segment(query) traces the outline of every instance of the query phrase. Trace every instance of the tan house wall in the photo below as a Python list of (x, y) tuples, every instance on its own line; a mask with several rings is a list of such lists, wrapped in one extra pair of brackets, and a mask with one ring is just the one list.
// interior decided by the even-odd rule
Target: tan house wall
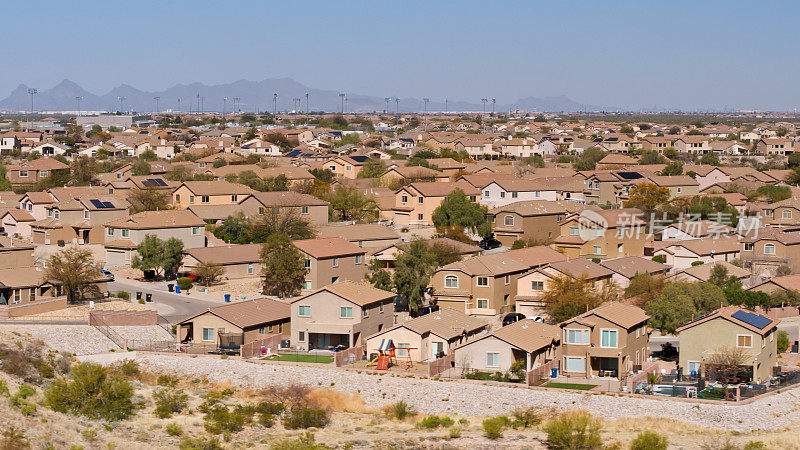
[[(559, 218), (563, 219), (563, 214), (555, 214), (523, 217), (517, 213), (503, 212), (495, 215), (492, 224), (492, 228), (495, 237), (504, 246), (510, 247), (514, 241), (520, 239), (537, 241), (538, 242), (549, 242), (560, 235)], [(513, 217), (513, 225), (509, 226), (505, 225), (505, 216)]]
[[(490, 316), (513, 311), (518, 279), (524, 272), (513, 272), (508, 274), (508, 283), (505, 282), (505, 275), (494, 276), (486, 275), (490, 285), (486, 287), (477, 285), (477, 276), (471, 276), (463, 272), (452, 270), (438, 270), (431, 278), (430, 285), (433, 289), (432, 297), (440, 307), (451, 307), (468, 315), (485, 316)], [(451, 275), (458, 277), (458, 288), (445, 288), (445, 278)], [(488, 308), (479, 308), (478, 300), (488, 299)]]
[[(361, 255), (361, 263), (356, 263), (356, 255), (344, 256), (334, 258), (316, 259), (309, 255), (301, 251), (305, 258), (310, 259), (310, 267), (307, 273), (305, 281), (308, 283), (304, 288), (306, 290), (315, 290), (321, 288), (334, 282), (334, 277), (338, 278), (338, 283), (345, 280), (356, 281), (363, 280), (366, 274), (367, 267), (365, 262), (366, 252)], [(338, 259), (338, 266), (334, 266), (334, 259)]]
[[(574, 322), (562, 325), (562, 344), (560, 350), (561, 369), (566, 375), (582, 377), (590, 377), (597, 376), (598, 372), (592, 368), (591, 357), (597, 357), (612, 358), (617, 359), (618, 369), (618, 377), (624, 376), (637, 362), (636, 355), (638, 351), (638, 364), (640, 365), (647, 359), (649, 338), (646, 326), (637, 326), (627, 330), (605, 319), (591, 315), (591, 319), (597, 323), (593, 328)], [(589, 336), (590, 340), (590, 345), (569, 344), (566, 335), (566, 329), (573, 329), (590, 330)], [(567, 372), (567, 364), (564, 357), (586, 357), (586, 373)], [(604, 328), (617, 330), (617, 348), (601, 348), (601, 332)], [(638, 338), (636, 332), (638, 328)]]
[(193, 193), (187, 186), (183, 185), (176, 189), (172, 194), (172, 204), (179, 208), (185, 208), (192, 205), (226, 205), (235, 204), (244, 199), (248, 194), (240, 194), (208, 195), (208, 201), (203, 203), (202, 199), (203, 195)]

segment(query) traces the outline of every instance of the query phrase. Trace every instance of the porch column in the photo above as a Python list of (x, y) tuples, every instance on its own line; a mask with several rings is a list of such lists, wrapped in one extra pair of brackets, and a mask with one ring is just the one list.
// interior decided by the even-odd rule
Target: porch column
[(349, 347), (352, 348), (354, 344), (353, 339), (354, 341), (354, 336), (352, 332), (348, 334), (349, 338)]

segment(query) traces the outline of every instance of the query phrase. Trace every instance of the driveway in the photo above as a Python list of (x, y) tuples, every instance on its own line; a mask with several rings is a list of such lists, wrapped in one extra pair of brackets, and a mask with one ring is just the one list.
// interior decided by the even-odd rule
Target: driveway
[(137, 291), (141, 292), (144, 299), (148, 293), (152, 295), (153, 305), (159, 314), (174, 323), (186, 317), (212, 307), (224, 304), (222, 299), (216, 300), (209, 296), (200, 297), (201, 294), (182, 295), (167, 292), (167, 282), (146, 283), (119, 277), (109, 284), (109, 291), (114, 292), (124, 290), (131, 294), (132, 301), (136, 301), (135, 296)]

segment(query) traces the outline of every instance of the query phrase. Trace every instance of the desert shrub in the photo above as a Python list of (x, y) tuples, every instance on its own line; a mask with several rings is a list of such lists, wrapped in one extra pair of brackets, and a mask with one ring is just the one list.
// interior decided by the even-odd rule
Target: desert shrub
[(8, 396), (10, 393), (7, 385), (5, 381), (0, 379), (0, 395)]
[(454, 426), (450, 428), (449, 433), (450, 438), (456, 439), (457, 438), (461, 437), (462, 430), (460, 426)]
[(272, 444), (269, 448), (271, 450), (322, 450), (330, 447), (315, 443), (315, 435), (309, 431), (295, 439), (285, 439)]
[(778, 354), (784, 353), (789, 349), (790, 345), (787, 332), (783, 330), (779, 330), (777, 340), (777, 350)]
[(702, 261), (693, 261), (691, 264), (692, 267), (698, 266), (704, 264), (704, 262)]
[(599, 421), (585, 411), (569, 411), (561, 414), (552, 420), (545, 426), (544, 430), (547, 435), (547, 442), (550, 447), (557, 450), (587, 450), (598, 449), (602, 447), (602, 442), (600, 434), (601, 425)]
[(252, 421), (252, 418), (255, 411), (253, 407), (247, 406), (237, 406), (232, 408), (222, 405), (215, 405), (209, 409), (204, 418), (204, 427), (209, 433), (216, 434), (237, 432), (242, 430), (244, 425)]
[(416, 411), (409, 405), (402, 400), (391, 404), (386, 407), (385, 411), (388, 416), (395, 419), (399, 420), (403, 420), (408, 417), (416, 415)]
[(434, 415), (426, 417), (415, 425), (419, 428), (434, 429), (440, 427), (448, 427), (454, 424), (454, 421), (450, 417), (444, 416), (441, 417)]
[(655, 432), (647, 430), (639, 433), (635, 439), (631, 442), (630, 449), (633, 450), (666, 450), (668, 447), (668, 441), (666, 437)]
[(174, 413), (179, 413), (185, 409), (188, 405), (188, 395), (181, 390), (173, 390), (162, 388), (153, 393), (153, 397), (156, 405), (155, 412), (156, 416), (163, 419), (168, 418)]
[(192, 438), (184, 437), (179, 446), (179, 450), (223, 450), (223, 448), (220, 444), (218, 438)]
[(170, 423), (166, 425), (165, 430), (168, 435), (173, 436), (179, 436), (183, 434), (183, 429), (181, 425), (177, 423)]
[(129, 300), (130, 298), (130, 293), (126, 291), (119, 291), (114, 295), (118, 298), (125, 300)]
[(482, 425), (484, 432), (485, 436), (490, 439), (497, 439), (501, 437), (504, 429), (508, 422), (508, 418), (501, 416), (483, 420)]
[(527, 428), (539, 425), (542, 421), (542, 417), (538, 410), (534, 408), (526, 408), (522, 409), (516, 409), (512, 414), (514, 419), (511, 423), (512, 428)]
[(0, 450), (17, 450), (28, 449), (30, 448), (30, 444), (24, 433), (18, 430), (12, 426), (6, 429), (2, 433), (2, 439), (0, 439)]
[(128, 378), (132, 378), (137, 377), (140, 373), (140, 369), (138, 363), (134, 360), (128, 359), (124, 359), (124, 360), (116, 362), (110, 366), (111, 370), (119, 374), (124, 377)]
[(23, 383), (20, 386), (16, 394), (10, 397), (10, 402), (11, 406), (19, 410), (23, 415), (28, 416), (35, 414), (36, 410), (36, 404), (28, 401), (27, 399), (35, 394), (36, 392), (35, 388), (27, 384)]
[(273, 426), (275, 421), (275, 417), (281, 414), (286, 409), (283, 405), (279, 403), (263, 402), (256, 405), (255, 410), (258, 415), (258, 422), (263, 426), (268, 428)]
[(44, 404), (58, 412), (81, 415), (94, 419), (117, 420), (123, 420), (134, 414), (135, 406), (133, 402), (134, 387), (131, 383), (112, 371), (98, 364), (88, 363), (83, 363), (75, 366), (71, 372), (72, 379), (59, 378), (46, 390)]
[(293, 384), (286, 386), (271, 386), (258, 392), (265, 401), (283, 404), (286, 408), (291, 409), (297, 406), (308, 406), (307, 397), (310, 391), (309, 386), (298, 384)]
[(88, 441), (93, 442), (97, 437), (97, 433), (95, 430), (91, 429), (87, 429), (83, 431), (82, 431), (81, 435)]
[(290, 429), (324, 428), (329, 423), (329, 419), (327, 411), (321, 409), (317, 409), (302, 407), (295, 407), (286, 412), (283, 418), (283, 424), (285, 428)]
[(161, 386), (170, 387), (174, 387), (178, 384), (179, 380), (177, 377), (171, 375), (167, 375), (159, 375), (157, 379), (157, 385)]
[(652, 261), (663, 264), (666, 263), (666, 257), (663, 255), (657, 255), (652, 257)]
[(743, 450), (758, 450), (765, 449), (768, 447), (761, 441), (749, 441), (743, 448)]
[(11, 375), (22, 378), (24, 382), (39, 384), (43, 378), (51, 378), (55, 375), (55, 371), (54, 367), (59, 359), (65, 357), (61, 354), (53, 353), (46, 350), (43, 343), (37, 341), (32, 343), (21, 345), (16, 348), (6, 347), (0, 347), (0, 360), (2, 360), (2, 364), (0, 364), (0, 370)]
[(177, 280), (178, 287), (179, 286), (180, 286), (182, 290), (190, 290), (193, 285), (193, 281), (191, 278), (187, 277), (182, 277)]

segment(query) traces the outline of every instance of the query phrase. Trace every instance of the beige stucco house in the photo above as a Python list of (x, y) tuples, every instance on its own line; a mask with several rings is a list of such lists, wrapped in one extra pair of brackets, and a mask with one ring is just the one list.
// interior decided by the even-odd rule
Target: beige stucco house
[(332, 238), (321, 238), (292, 241), (303, 255), (305, 266), (307, 270), (306, 278), (302, 287), (305, 291), (319, 289), (326, 285), (333, 284), (346, 280), (357, 282), (363, 280), (367, 269), (365, 261), (366, 250), (352, 243), (337, 237)]
[(532, 370), (558, 357), (558, 350), (560, 342), (560, 330), (558, 326), (541, 323), (528, 319), (524, 319), (484, 335), (480, 335), (455, 349), (455, 362), (456, 368), (485, 372), (507, 372), (515, 362), (519, 360), (524, 361), (525, 370)]
[(128, 265), (137, 247), (147, 235), (153, 235), (164, 241), (173, 237), (182, 241), (184, 248), (191, 248), (204, 247), (206, 243), (204, 221), (188, 210), (162, 210), (160, 211), (147, 211), (138, 213), (109, 222), (104, 225), (105, 231), (106, 265), (111, 267), (116, 266)]

